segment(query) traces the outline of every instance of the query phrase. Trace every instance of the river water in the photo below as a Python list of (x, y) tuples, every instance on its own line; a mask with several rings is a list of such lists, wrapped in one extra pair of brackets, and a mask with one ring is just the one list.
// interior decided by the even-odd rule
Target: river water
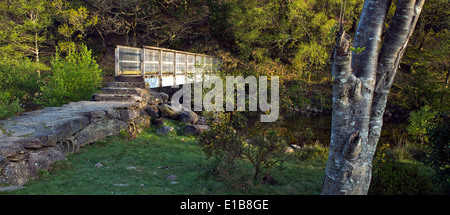
[[(331, 130), (331, 115), (323, 114), (318, 114), (314, 115), (296, 115), (283, 119), (279, 129), (280, 133), (288, 138), (288, 144), (296, 144), (303, 145), (318, 142), (323, 145), (328, 146), (330, 142)], [(394, 120), (390, 120), (383, 123), (381, 138), (379, 143), (389, 143), (390, 145), (394, 145), (407, 136), (406, 129), (407, 122), (403, 119), (398, 119)]]

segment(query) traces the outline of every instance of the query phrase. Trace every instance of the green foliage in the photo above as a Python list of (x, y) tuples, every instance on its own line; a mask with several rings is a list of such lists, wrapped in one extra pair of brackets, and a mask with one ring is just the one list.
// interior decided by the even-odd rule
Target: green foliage
[(93, 58), (90, 50), (86, 46), (82, 45), (79, 51), (75, 51), (69, 52), (65, 58), (61, 58), (59, 53), (57, 53), (51, 64), (52, 72), (53, 72), (47, 85), (43, 89), (43, 103), (48, 106), (58, 106), (73, 101), (87, 100), (91, 98), (92, 94), (98, 90), (102, 83), (102, 71), (98, 66), (96, 62)]
[(404, 100), (403, 104), (406, 108), (413, 109), (417, 109), (425, 105), (431, 106), (435, 109), (442, 111), (448, 111), (450, 106), (450, 88), (448, 87), (449, 81), (450, 43), (449, 18), (450, 4), (445, 0), (430, 0), (425, 3), (418, 22), (409, 43), (402, 61), (404, 69), (407, 73), (404, 78), (403, 85), (398, 88)]
[[(310, 79), (325, 75), (316, 73), (327, 67), (334, 43), (334, 33), (338, 21), (334, 18), (340, 13), (341, 1), (323, 1), (319, 0), (307, 1), (289, 1), (265, 0), (263, 1), (230, 1), (230, 23), (232, 27), (240, 53), (243, 59), (251, 59), (261, 62), (266, 62), (272, 60), (278, 61), (290, 65), (300, 78), (306, 78), (309, 82)], [(361, 8), (362, 4), (355, 0), (347, 1), (346, 7), (345, 18), (350, 19), (355, 18)]]
[(410, 123), (407, 128), (408, 133), (421, 140), (422, 148), (425, 153), (425, 158), (422, 159), (424, 163), (435, 170), (435, 174), (433, 178), (434, 182), (439, 185), (441, 190), (446, 193), (450, 193), (450, 143), (448, 131), (449, 131), (450, 127), (448, 114), (443, 113), (439, 114), (439, 112), (431, 109), (429, 106), (424, 106), (419, 111), (413, 112), (410, 115), (409, 121)]
[[(283, 151), (287, 145), (285, 141), (274, 130), (268, 129), (263, 129), (261, 124), (257, 123), (253, 125), (258, 127), (254, 133), (248, 133), (248, 120), (244, 115), (237, 112), (231, 112), (229, 113), (222, 113), (216, 114), (216, 119), (210, 115), (209, 120), (210, 130), (200, 133), (199, 141), (204, 151), (209, 158), (213, 157), (217, 159), (217, 168), (223, 179), (229, 178), (233, 171), (236, 171), (236, 164), (239, 162), (249, 162), (253, 168), (253, 177), (258, 180), (262, 172), (284, 161), (287, 157)], [(237, 172), (242, 176), (246, 172)]]
[(426, 164), (433, 168), (436, 172), (433, 179), (441, 188), (445, 194), (450, 194), (450, 133), (449, 135), (450, 127), (450, 118), (448, 114), (444, 114), (437, 122), (428, 127), (426, 136), (428, 141), (426, 147), (427, 156), (424, 160)]
[(8, 98), (4, 98), (7, 97), (2, 93), (0, 93), (0, 119), (1, 119), (13, 116), (23, 111), (24, 109), (20, 107), (20, 104), (18, 99), (15, 100), (11, 102)]
[(48, 45), (47, 37), (49, 32), (48, 29), (52, 22), (52, 13), (50, 12), (48, 0), (16, 0), (14, 1), (10, 1), (9, 4), (5, 4), (4, 13), (0, 13), (0, 27), (3, 31), (0, 31), (0, 52), (5, 55), (19, 57), (33, 56), (38, 70), (48, 70), (48, 67), (40, 61), (41, 45), (47, 43)]
[(355, 52), (359, 54), (360, 53), (365, 49), (365, 47), (361, 48), (362, 47), (353, 48), (355, 47), (350, 47), (349, 50)]
[(231, 10), (232, 9), (231, 4), (229, 4), (225, 1), (218, 1), (208, 0), (207, 3), (209, 10), (208, 16), (211, 21), (211, 32), (216, 39), (224, 43), (225, 46), (230, 46), (234, 45), (234, 35), (229, 22), (228, 21)]
[(328, 147), (323, 146), (317, 143), (313, 143), (315, 144), (309, 144), (302, 147), (299, 152), (295, 154), (295, 156), (298, 160), (302, 162), (310, 159), (325, 158), (327, 158), (329, 151), (328, 152)]
[(88, 31), (91, 27), (95, 26), (98, 21), (98, 17), (90, 14), (86, 7), (81, 6), (77, 6), (68, 2), (61, 0), (53, 0), (52, 5), (54, 9), (55, 13), (55, 19), (61, 23), (57, 28), (58, 33), (63, 39), (58, 42), (58, 47), (61, 52), (69, 52), (76, 49), (76, 41), (82, 41), (86, 36)]
[(369, 194), (376, 195), (420, 195), (433, 194), (435, 191), (431, 178), (431, 169), (416, 161), (400, 159), (405, 156), (398, 154), (399, 149), (391, 147), (390, 144), (382, 144), (377, 150), (375, 154), (372, 179), (369, 191)]
[(36, 71), (36, 64), (27, 58), (18, 58), (16, 59), (5, 56), (0, 56), (0, 118), (12, 116), (23, 111), (23, 107), (28, 108), (32, 108), (34, 105), (36, 97), (39, 96), (40, 88), (43, 84)]
[(391, 102), (398, 102), (403, 108), (415, 110), (427, 105), (439, 110), (448, 110), (450, 99), (450, 88), (446, 88), (445, 81), (445, 74), (428, 67), (421, 67), (417, 69), (411, 69), (411, 74), (399, 74), (402, 84), (394, 86), (396, 92), (398, 90), (398, 98)]
[(420, 140), (422, 144), (427, 141), (427, 135), (426, 137), (427, 130), (438, 113), (437, 111), (432, 110), (430, 106), (425, 106), (420, 109), (421, 110), (411, 112), (408, 121), (409, 119), (409, 125), (407, 126), (407, 130), (410, 135), (412, 135)]
[(311, 81), (311, 77), (313, 74), (313, 72), (325, 67), (328, 63), (329, 58), (329, 54), (327, 48), (314, 42), (309, 43), (304, 43), (298, 46), (298, 50), (294, 57), (292, 61), (293, 67), (299, 76), (305, 78), (309, 82)]
[(386, 160), (388, 161), (376, 163), (375, 165), (369, 192), (369, 194), (380, 195), (420, 195), (433, 194), (434, 192), (432, 181), (430, 176), (423, 170), (425, 168), (419, 163), (408, 163), (395, 160)]

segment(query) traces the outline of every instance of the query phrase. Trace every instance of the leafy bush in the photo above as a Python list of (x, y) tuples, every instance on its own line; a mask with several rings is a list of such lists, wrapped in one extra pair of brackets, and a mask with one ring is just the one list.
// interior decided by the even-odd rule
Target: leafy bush
[(0, 59), (0, 118), (9, 117), (21, 112), (26, 108), (34, 107), (36, 98), (39, 95), (42, 82), (36, 71), (36, 64), (27, 58), (13, 58), (5, 56), (1, 56)]
[(445, 193), (450, 193), (450, 144), (448, 131), (450, 130), (449, 118), (448, 113), (444, 113), (438, 114), (437, 110), (433, 112), (429, 106), (425, 106), (416, 112), (412, 112), (409, 119), (410, 125), (407, 127), (408, 133), (413, 135), (421, 139), (423, 145), (422, 147), (426, 155), (422, 160), (426, 164), (435, 170), (435, 174), (433, 178), (433, 181), (440, 186), (441, 190)]
[(410, 113), (409, 119), (408, 119), (410, 124), (407, 126), (407, 130), (409, 134), (414, 136), (420, 140), (421, 140), (421, 143), (427, 142), (427, 136), (425, 135), (427, 131), (427, 129), (432, 121), (436, 116), (438, 112), (433, 110), (432, 110), (430, 106), (424, 106), (418, 111), (414, 111)]
[(299, 161), (304, 161), (309, 159), (320, 158), (326, 158), (328, 155), (328, 148), (321, 145), (316, 142), (315, 144), (307, 145), (303, 146), (300, 151), (296, 154), (296, 159), (297, 157)]
[(404, 161), (400, 160), (394, 149), (390, 148), (390, 144), (383, 144), (377, 151), (374, 158), (374, 163), (372, 180), (370, 185), (369, 194), (382, 195), (410, 195), (433, 194), (435, 190), (434, 190), (430, 171), (432, 171), (419, 162)]
[(380, 166), (373, 168), (377, 170), (374, 171), (369, 191), (369, 194), (382, 195), (416, 195), (433, 194), (434, 190), (432, 180), (431, 182), (431, 177), (426, 174), (420, 169), (424, 167), (419, 163), (406, 163), (396, 160), (389, 160), (388, 162), (378, 163)]
[[(199, 141), (204, 151), (208, 157), (215, 157), (217, 161), (216, 169), (220, 169), (223, 175), (229, 176), (236, 172), (236, 164), (246, 162), (250, 163), (253, 168), (253, 175), (254, 179), (259, 179), (260, 175), (267, 169), (277, 165), (289, 157), (283, 152), (287, 145), (285, 141), (274, 131), (270, 129), (263, 129), (261, 124), (257, 123), (253, 126), (259, 126), (255, 130), (249, 131), (246, 116), (237, 112), (230, 113), (220, 113), (216, 114), (216, 118), (210, 116), (209, 119), (210, 130), (204, 132), (199, 136)], [(244, 171), (236, 174), (246, 174)]]
[(53, 73), (47, 85), (43, 89), (43, 103), (47, 106), (58, 106), (73, 101), (87, 100), (91, 98), (92, 94), (98, 90), (102, 83), (102, 71), (92, 56), (91, 51), (86, 46), (82, 45), (78, 51), (69, 52), (65, 58), (62, 58), (58, 52), (50, 65)]
[(450, 194), (450, 133), (449, 135), (450, 127), (450, 123), (448, 114), (442, 117), (437, 123), (431, 126), (428, 130), (426, 135), (428, 142), (426, 145), (427, 156), (424, 161), (428, 165), (433, 168), (436, 172), (433, 178), (436, 183), (440, 185), (445, 194)]
[(0, 93), (0, 119), (9, 117), (14, 116), (14, 115), (23, 111), (23, 108), (20, 107), (19, 100), (17, 99), (11, 102), (8, 102), (9, 99), (5, 98), (3, 94), (4, 93)]

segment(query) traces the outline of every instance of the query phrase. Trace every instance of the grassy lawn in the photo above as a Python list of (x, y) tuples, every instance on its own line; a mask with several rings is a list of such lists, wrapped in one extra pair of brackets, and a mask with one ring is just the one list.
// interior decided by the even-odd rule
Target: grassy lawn
[(320, 194), (326, 158), (316, 158), (303, 161), (293, 158), (284, 163), (281, 168), (271, 170), (271, 176), (278, 181), (278, 185), (259, 184), (249, 179), (251, 185), (245, 189), (237, 189), (228, 182), (219, 180), (213, 172), (213, 160), (206, 158), (195, 137), (182, 135), (183, 124), (172, 121), (166, 121), (166, 125), (172, 126), (176, 129), (167, 135), (157, 134), (155, 126), (146, 130), (137, 138), (129, 140), (120, 136), (114, 136), (88, 146), (83, 149), (81, 153), (68, 155), (66, 160), (55, 163), (53, 171), (49, 173), (41, 172), (39, 179), (33, 180), (26, 184), (23, 189), (11, 192), (4, 192), (0, 194), (29, 194), (107, 195), (164, 194), (168, 195), (207, 194)]

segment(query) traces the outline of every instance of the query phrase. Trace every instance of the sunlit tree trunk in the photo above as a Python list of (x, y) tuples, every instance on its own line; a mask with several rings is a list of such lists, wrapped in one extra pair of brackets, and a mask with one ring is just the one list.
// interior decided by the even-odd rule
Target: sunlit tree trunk
[[(370, 184), (372, 173), (372, 162), (378, 141), (380, 137), (387, 97), (401, 59), (419, 16), (425, 0), (398, 0), (396, 11), (385, 37), (382, 42), (382, 34), (387, 14), (391, 5), (391, 0), (365, 0), (353, 44), (353, 54), (350, 50), (351, 38), (341, 27), (338, 31), (333, 60), (332, 75), (334, 79), (333, 88), (333, 102), (332, 127), (329, 158), (326, 167), (322, 190), (322, 194), (326, 195), (343, 194), (367, 194)], [(357, 47), (362, 51), (356, 52)]]
[(39, 55), (39, 45), (38, 38), (38, 34), (36, 31), (35, 36), (35, 57), (37, 68), (37, 72), (39, 77), (40, 75), (40, 66), (39, 62), (40, 64)]

